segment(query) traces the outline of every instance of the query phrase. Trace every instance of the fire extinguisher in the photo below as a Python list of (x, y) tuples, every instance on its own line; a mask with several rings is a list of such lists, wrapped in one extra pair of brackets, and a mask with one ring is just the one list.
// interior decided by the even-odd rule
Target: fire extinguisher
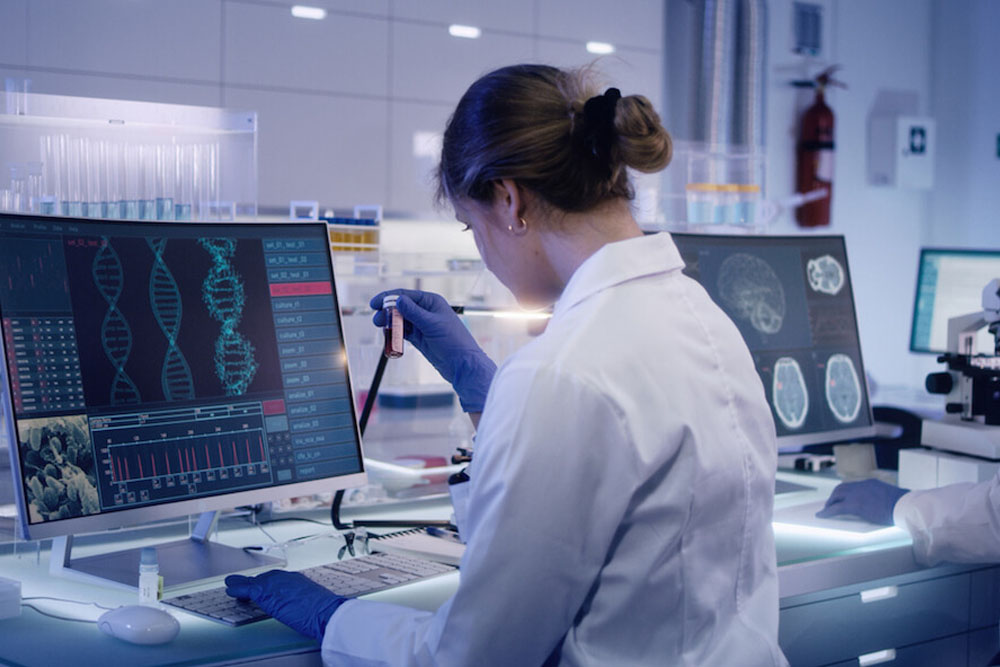
[(832, 186), (834, 162), (834, 114), (825, 101), (824, 93), (827, 86), (834, 85), (847, 88), (844, 84), (832, 78), (832, 74), (840, 66), (833, 66), (821, 72), (814, 80), (794, 82), (798, 86), (814, 87), (816, 91), (814, 102), (803, 114), (799, 139), (797, 147), (796, 192), (807, 196), (806, 202), (796, 210), (797, 221), (801, 227), (829, 226), (832, 195)]

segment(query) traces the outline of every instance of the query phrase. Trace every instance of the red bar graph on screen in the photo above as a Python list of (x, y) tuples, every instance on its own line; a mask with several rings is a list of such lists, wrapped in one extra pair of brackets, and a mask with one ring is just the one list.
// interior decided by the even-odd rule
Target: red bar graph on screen
[[(114, 445), (109, 448), (111, 454), (108, 474), (112, 483), (122, 483), (194, 473), (232, 473), (239, 468), (241, 476), (256, 472), (268, 463), (263, 445), (263, 436), (259, 431), (253, 430), (258, 446), (251, 449), (251, 439), (243, 432), (197, 436), (182, 440), (151, 441)], [(163, 468), (157, 465), (158, 460), (163, 462)]]

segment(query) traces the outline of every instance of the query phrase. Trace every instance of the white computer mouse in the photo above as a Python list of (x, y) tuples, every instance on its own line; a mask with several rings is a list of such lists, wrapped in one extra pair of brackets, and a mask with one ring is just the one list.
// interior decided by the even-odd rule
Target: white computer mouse
[(170, 613), (157, 607), (141, 605), (126, 605), (107, 611), (98, 618), (98, 627), (106, 634), (131, 643), (149, 645), (168, 643), (176, 637), (180, 629), (180, 624)]

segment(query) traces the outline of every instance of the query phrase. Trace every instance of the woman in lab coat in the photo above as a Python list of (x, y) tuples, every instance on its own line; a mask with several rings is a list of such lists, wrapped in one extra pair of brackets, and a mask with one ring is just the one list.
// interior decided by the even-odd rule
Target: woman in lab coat
[(408, 321), (407, 337), (454, 386), (466, 411), (480, 416), (461, 533), (467, 543), (457, 592), (435, 612), (364, 600), (342, 600), (291, 572), (227, 579), (231, 594), (254, 599), (275, 617), (321, 640), (326, 665), (786, 665), (777, 643), (778, 595), (771, 519), (776, 451), (772, 418), (751, 357), (737, 329), (697, 283), (682, 274), (683, 263), (669, 234), (644, 235), (631, 214), (632, 191), (626, 168), (655, 173), (669, 162), (672, 142), (647, 98), (594, 89), (586, 72), (524, 64), (483, 75), (463, 96), (445, 130), (438, 189), (473, 235), (485, 264), (525, 306), (553, 305), (547, 330), (496, 369), (439, 295), (402, 291), (397, 306)]

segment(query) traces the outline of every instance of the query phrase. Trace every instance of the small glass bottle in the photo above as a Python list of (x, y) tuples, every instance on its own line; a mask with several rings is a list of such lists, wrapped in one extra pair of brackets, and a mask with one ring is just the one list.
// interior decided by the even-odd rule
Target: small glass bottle
[(141, 549), (140, 556), (138, 590), (139, 588), (139, 604), (157, 606), (161, 590), (161, 578), (159, 574), (156, 548), (147, 547)]
[(387, 358), (397, 358), (403, 355), (403, 335), (404, 321), (402, 316), (396, 307), (398, 295), (393, 294), (384, 297), (382, 306), (385, 313), (384, 338), (385, 338), (384, 353)]

